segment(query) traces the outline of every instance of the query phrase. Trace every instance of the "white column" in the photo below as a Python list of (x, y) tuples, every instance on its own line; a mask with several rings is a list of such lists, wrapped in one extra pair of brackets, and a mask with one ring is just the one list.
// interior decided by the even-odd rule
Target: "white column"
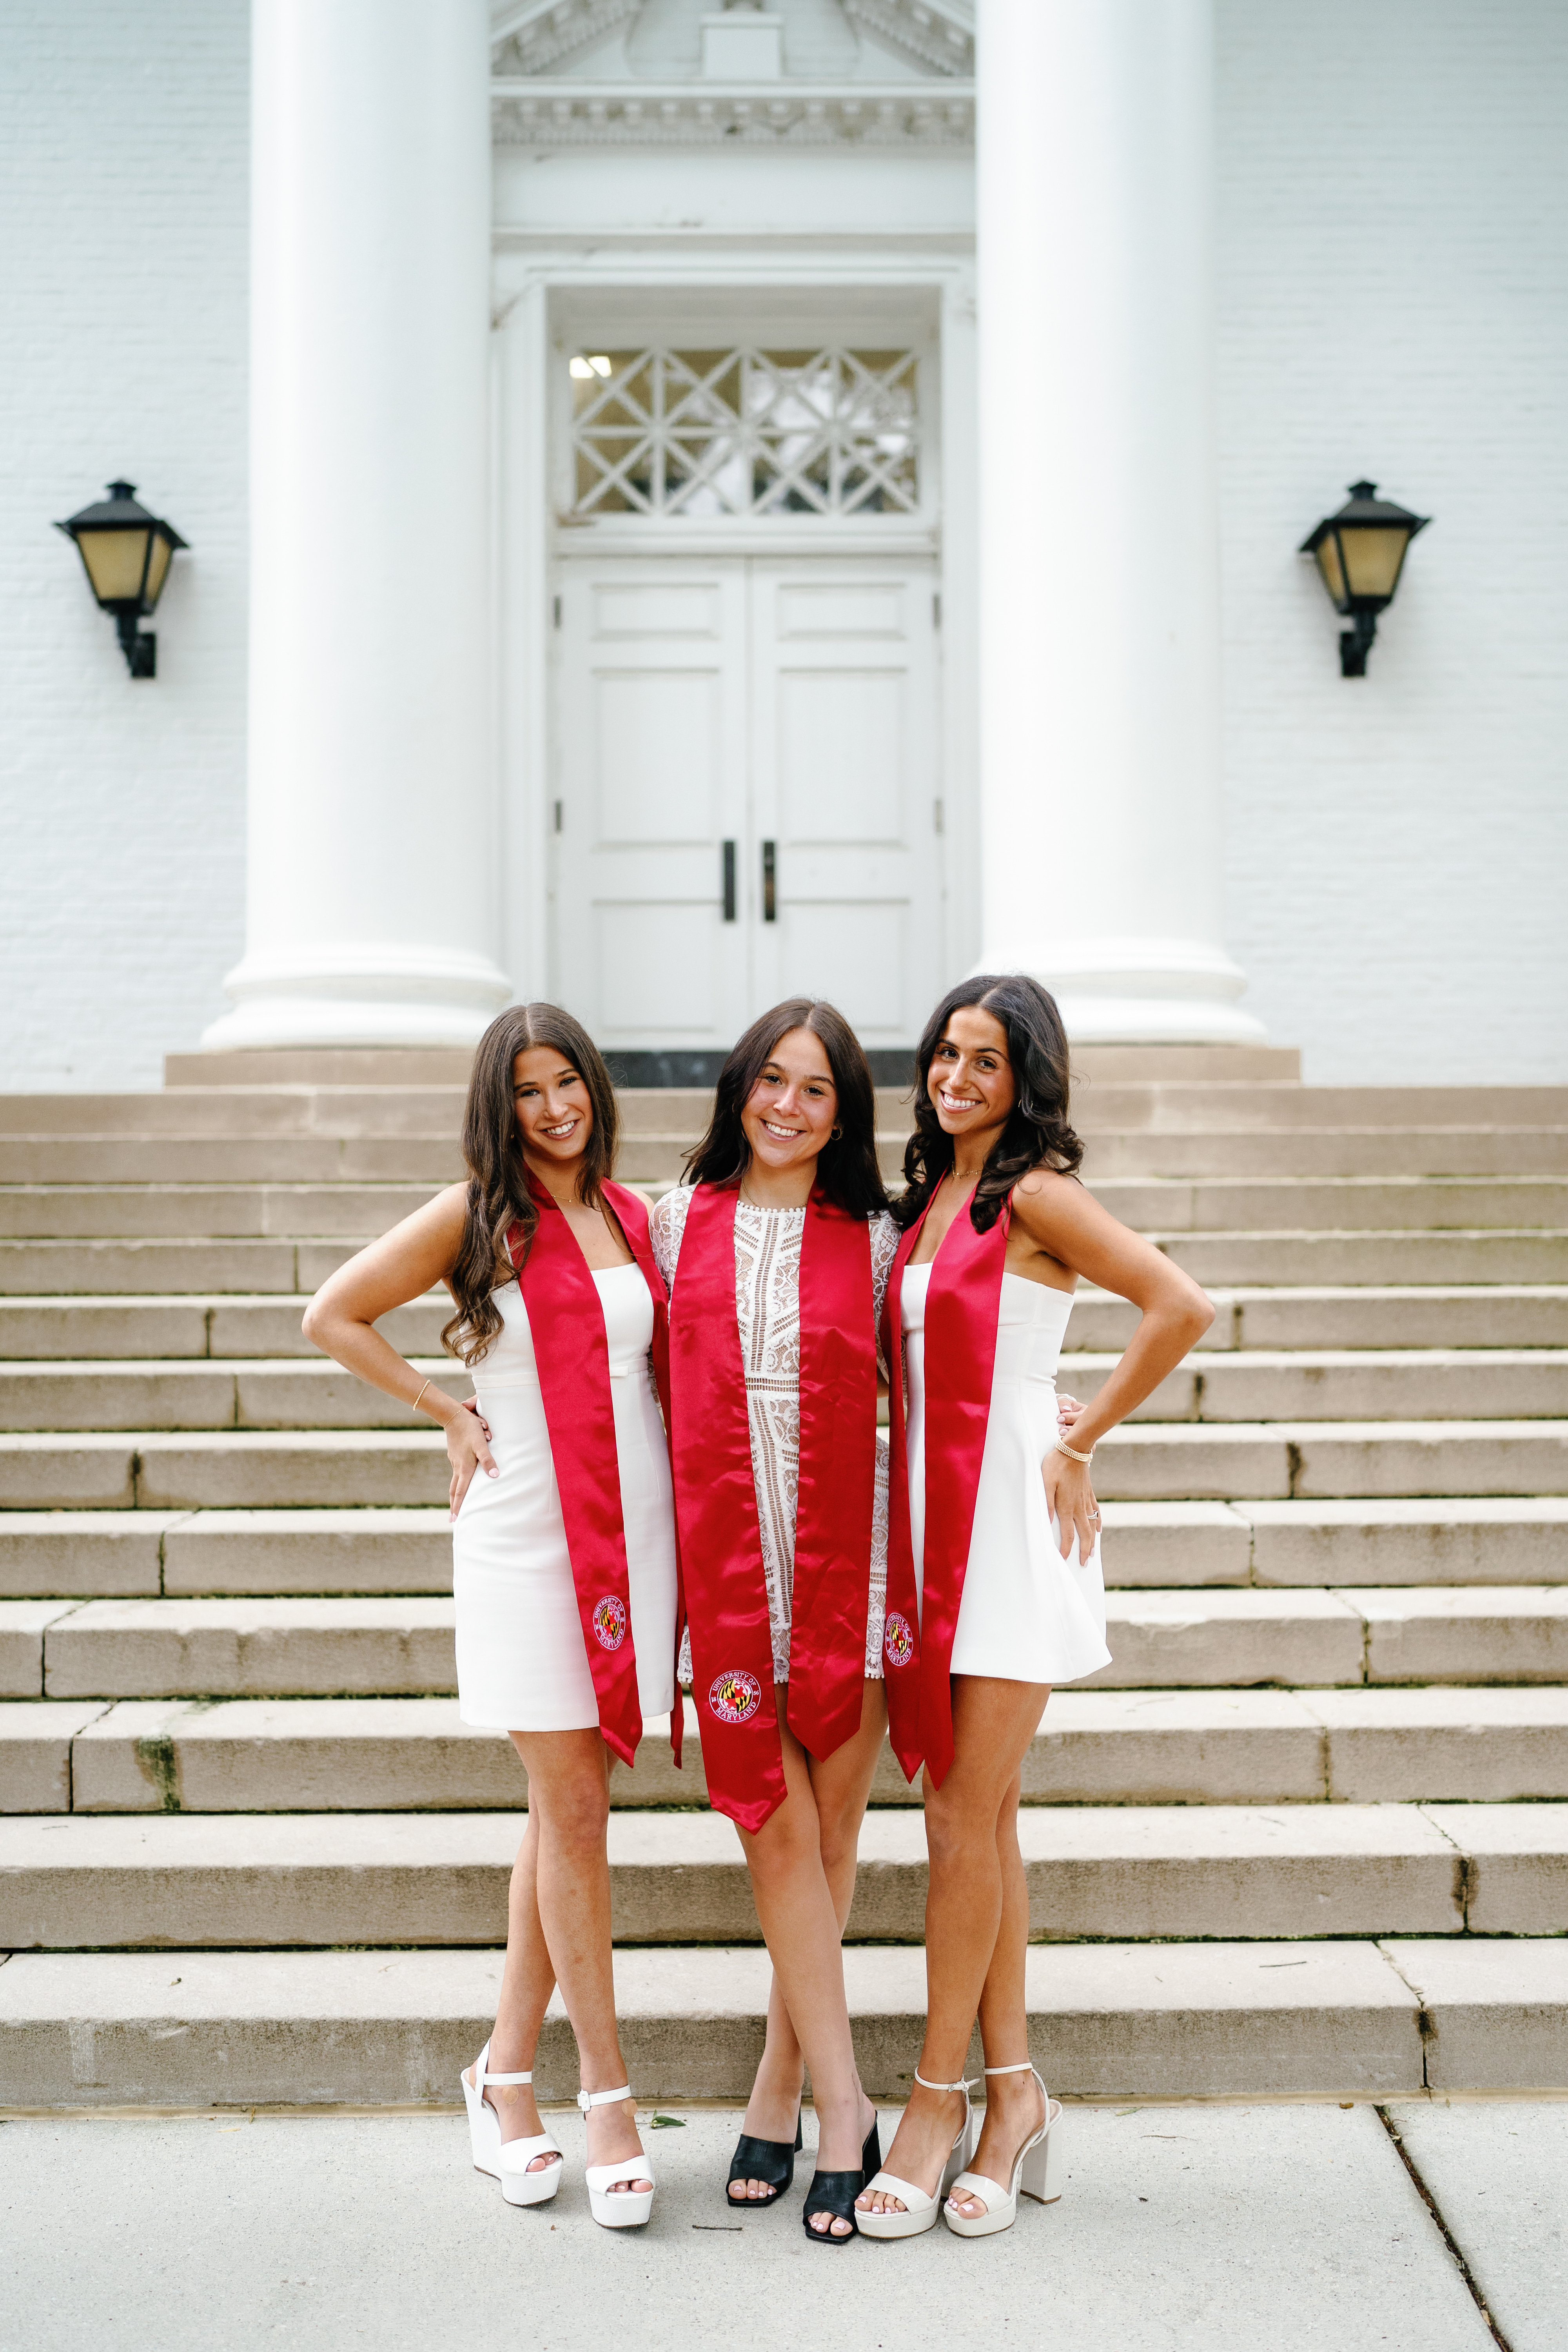
[(1053, 990), (1078, 1040), (1247, 1041), (1265, 1033), (1236, 1003), (1245, 979), (1223, 950), (1213, 261), (1213, 27), (1210, 0), (981, 0), (978, 34), (978, 245), (981, 572), (982, 969), (1026, 969)]
[(489, 662), (488, 355), (490, 218), (487, 0), (253, 0), (251, 391), (251, 586), (247, 954), (226, 982), (236, 1008), (205, 1033), (206, 1046), (462, 1044), (473, 1040), (510, 992), (494, 959), (497, 933)]

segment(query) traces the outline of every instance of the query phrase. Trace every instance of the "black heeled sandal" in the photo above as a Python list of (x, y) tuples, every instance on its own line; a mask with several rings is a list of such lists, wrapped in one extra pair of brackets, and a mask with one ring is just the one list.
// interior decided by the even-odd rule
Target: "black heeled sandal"
[[(858, 2233), (855, 2202), (882, 2166), (878, 2121), (876, 2116), (863, 2146), (861, 2162), (858, 2171), (816, 2171), (803, 2206), (803, 2225), (808, 2236), (816, 2242), (840, 2246)], [(847, 2220), (851, 2226), (848, 2233), (837, 2234), (829, 2228), (820, 2232), (812, 2228), (813, 2216), (826, 2212), (833, 2218)]]
[[(794, 2143), (778, 2142), (742, 2134), (737, 2143), (726, 2183), (726, 2204), (733, 2210), (769, 2210), (793, 2185), (795, 2153), (803, 2148), (802, 2118), (797, 2108), (797, 2124)], [(767, 2198), (731, 2198), (728, 2191), (734, 2182), (754, 2179), (762, 2181), (773, 2190)]]

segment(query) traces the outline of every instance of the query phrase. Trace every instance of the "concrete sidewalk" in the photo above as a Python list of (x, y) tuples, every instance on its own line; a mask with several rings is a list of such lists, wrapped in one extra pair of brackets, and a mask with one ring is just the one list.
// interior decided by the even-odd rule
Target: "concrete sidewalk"
[(574, 2112), (555, 2116), (568, 2170), (554, 2204), (520, 2212), (468, 2166), (465, 2122), (451, 2115), (11, 2120), (0, 2126), (0, 2345), (93, 2344), (98, 2352), (246, 2352), (261, 2346), (324, 2352), (363, 2343), (383, 2352), (695, 2351), (787, 2340), (805, 2352), (889, 2352), (1067, 2342), (1078, 2352), (1497, 2352), (1479, 2294), (1513, 2352), (1562, 2352), (1568, 2287), (1560, 2220), (1568, 2204), (1568, 2104), (1483, 2101), (1443, 2106), (1403, 2102), (1389, 2110), (1477, 2284), (1468, 2287), (1374, 2107), (1324, 2105), (1068, 2107), (1068, 2186), (1055, 2207), (1026, 2206), (1012, 2233), (974, 2244), (939, 2229), (913, 2243), (814, 2248), (799, 2228), (800, 2179), (784, 2209), (736, 2224), (721, 2188), (739, 2118), (733, 2111), (684, 2109), (683, 2127), (644, 2130), (660, 2184), (650, 2229), (616, 2237), (592, 2223), (581, 2179), (582, 2130)]

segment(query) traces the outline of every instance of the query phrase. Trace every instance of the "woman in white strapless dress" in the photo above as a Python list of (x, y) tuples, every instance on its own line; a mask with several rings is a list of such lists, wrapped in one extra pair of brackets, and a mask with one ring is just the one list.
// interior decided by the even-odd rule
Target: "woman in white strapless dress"
[[(508, 1731), (528, 1776), (528, 1823), (511, 1877), (506, 1961), (492, 2037), (462, 2080), (473, 2160), (515, 2205), (546, 2201), (561, 2184), (562, 2150), (541, 2121), (531, 2087), (534, 2050), (557, 1980), (578, 2042), (593, 2218), (612, 2228), (647, 2221), (654, 2180), (638, 2137), (615, 2014), (607, 1838), (610, 1747), (630, 1761), (646, 1716), (668, 1715), (674, 1700), (676, 1555), (668, 1454), (653, 1374), (665, 1331), (666, 1298), (648, 1241), (647, 1204), (611, 1180), (617, 1123), (614, 1090), (599, 1052), (570, 1014), (536, 1003), (502, 1013), (477, 1047), (463, 1128), (468, 1181), (449, 1188), (330, 1278), (306, 1313), (306, 1335), (361, 1377), (443, 1423), (449, 1454), (458, 1670), (462, 1720)], [(479, 1394), (466, 1405), (403, 1359), (374, 1326), (440, 1282), (457, 1307), (441, 1338), (472, 1371)]]
[[(1020, 2189), (1047, 2200), (1057, 2193), (1059, 2109), (1030, 2064), (1024, 1978), (1030, 1906), (1016, 1830), (1022, 1765), (1053, 1685), (1088, 1675), (1109, 1662), (1091, 1457), (1097, 1441), (1151, 1393), (1209, 1325), (1214, 1309), (1184, 1273), (1101, 1209), (1076, 1179), (1083, 1147), (1069, 1125), (1068, 1040), (1052, 998), (1026, 976), (990, 974), (961, 984), (938, 1005), (918, 1049), (914, 1134), (905, 1154), (906, 1193), (893, 1209), (905, 1235), (889, 1283), (889, 1323), (896, 1317), (903, 1360), (893, 1375), (895, 1478), (901, 1436), (907, 1479), (907, 1517), (893, 1496), (885, 1640), (892, 1742), (907, 1771), (923, 1759), (930, 1877), (926, 1923), (928, 2024), (914, 2087), (884, 2168), (857, 2202), (860, 2232), (886, 2238), (917, 2235), (942, 2218), (958, 2235), (986, 2235), (1012, 2225)], [(1063, 1436), (1058, 1434), (1054, 1375), (1079, 1276), (1139, 1305), (1143, 1318), (1122, 1360)], [(978, 2013), (988, 2081), (984, 2126), (975, 2147), (963, 2064)]]

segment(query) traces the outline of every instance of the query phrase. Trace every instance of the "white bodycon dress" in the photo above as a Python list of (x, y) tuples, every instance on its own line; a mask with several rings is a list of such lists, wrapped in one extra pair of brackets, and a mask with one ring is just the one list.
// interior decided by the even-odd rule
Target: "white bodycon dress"
[[(500, 1476), (476, 1473), (465, 1496), (453, 1534), (458, 1673), (461, 1719), (468, 1724), (522, 1731), (590, 1728), (599, 1718), (585, 1649), (527, 1311), (515, 1279), (493, 1294), (505, 1326), (473, 1374)], [(644, 1717), (668, 1714), (674, 1698), (675, 1538), (668, 1447), (649, 1360), (654, 1308), (642, 1271), (634, 1264), (593, 1273), (605, 1320), (628, 1570), (631, 1627)]]
[[(1010, 1273), (1003, 1273), (991, 1402), (971, 1543), (951, 1662), (952, 1673), (1052, 1685), (1073, 1682), (1109, 1664), (1100, 1542), (1080, 1564), (1076, 1537), (1064, 1561), (1046, 1500), (1040, 1467), (1058, 1433), (1056, 1375), (1072, 1295)], [(905, 1265), (900, 1297), (908, 1383), (907, 1445), (912, 1550), (920, 1582), (925, 1516), (924, 1380), (924, 1312), (931, 1266)]]

